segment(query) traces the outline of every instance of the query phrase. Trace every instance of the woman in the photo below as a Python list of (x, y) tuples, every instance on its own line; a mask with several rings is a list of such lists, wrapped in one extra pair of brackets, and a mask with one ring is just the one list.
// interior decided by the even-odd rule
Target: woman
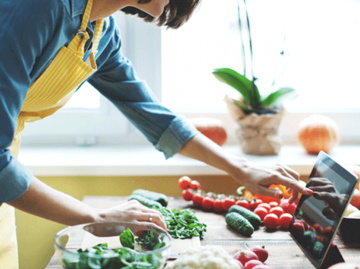
[(0, 82), (0, 249), (0, 263), (2, 268), (18, 268), (14, 212), (14, 207), (29, 213), (64, 224), (69, 225), (92, 222), (117, 221), (142, 221), (166, 230), (164, 219), (157, 211), (149, 209), (133, 201), (105, 210), (94, 209), (67, 195), (55, 190), (44, 184), (16, 159), (20, 144), (20, 135), (26, 123), (38, 120), (53, 114), (66, 103), (82, 82), (87, 81), (119, 108), (136, 127), (143, 132), (150, 142), (168, 158), (177, 153), (199, 160), (225, 171), (251, 191), (260, 194), (281, 197), (282, 194), (267, 188), (272, 183), (282, 184), (293, 189), (294, 198), (300, 193), (308, 193), (298, 182), (299, 175), (289, 168), (277, 165), (261, 166), (250, 163), (244, 159), (233, 156), (199, 133), (194, 127), (159, 104), (145, 84), (139, 80), (129, 61), (121, 54), (121, 40), (119, 32), (111, 15), (119, 10), (142, 17), (146, 21), (154, 21), (160, 26), (178, 28), (188, 20), (200, 0), (138, 0), (1, 0), (0, 5)]

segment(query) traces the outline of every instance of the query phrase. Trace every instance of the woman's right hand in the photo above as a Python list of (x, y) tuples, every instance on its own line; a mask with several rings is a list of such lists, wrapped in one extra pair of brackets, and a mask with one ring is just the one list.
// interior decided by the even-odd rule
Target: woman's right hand
[(154, 209), (151, 209), (143, 205), (135, 200), (131, 200), (117, 206), (106, 209), (99, 209), (98, 212), (100, 218), (99, 222), (117, 222), (121, 221), (132, 222), (141, 224), (143, 223), (150, 227), (154, 227), (162, 230), (167, 231), (166, 223), (164, 219), (160, 212)]

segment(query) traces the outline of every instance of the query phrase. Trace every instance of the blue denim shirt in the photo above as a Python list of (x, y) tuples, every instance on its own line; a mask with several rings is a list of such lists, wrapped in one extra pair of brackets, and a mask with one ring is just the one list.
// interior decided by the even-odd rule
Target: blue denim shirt
[[(18, 116), (29, 88), (44, 71), (55, 57), (62, 46), (68, 45), (80, 27), (83, 13), (88, 0), (33, 0), (29, 1), (17, 0), (0, 0), (0, 149), (0, 203), (12, 201), (19, 197), (28, 189), (33, 173), (10, 154), (8, 148), (12, 143), (16, 128)], [(134, 70), (131, 63), (121, 52), (121, 36), (113, 17), (109, 17), (105, 21), (104, 27), (96, 58), (98, 69), (88, 80), (97, 90), (111, 101), (147, 138), (152, 144), (168, 158), (177, 153), (189, 139), (198, 132), (194, 127), (186, 122), (184, 118), (175, 115), (159, 103), (145, 82), (141, 81)], [(88, 57), (88, 51), (84, 57)]]

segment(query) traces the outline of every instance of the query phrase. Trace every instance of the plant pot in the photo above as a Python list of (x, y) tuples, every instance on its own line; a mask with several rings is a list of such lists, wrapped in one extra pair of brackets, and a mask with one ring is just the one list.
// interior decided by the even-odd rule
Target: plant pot
[(263, 114), (259, 115), (254, 113), (246, 115), (238, 106), (233, 103), (232, 99), (226, 96), (224, 100), (226, 103), (231, 116), (238, 124), (236, 131), (237, 138), (241, 149), (244, 153), (254, 155), (277, 155), (279, 152), (282, 144), (280, 135), (279, 135), (278, 131), (283, 114), (283, 110), (279, 110), (279, 112), (275, 114)]

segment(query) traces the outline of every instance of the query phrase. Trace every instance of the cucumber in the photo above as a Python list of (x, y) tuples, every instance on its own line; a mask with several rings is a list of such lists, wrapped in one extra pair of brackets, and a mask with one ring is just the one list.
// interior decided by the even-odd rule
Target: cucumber
[(324, 247), (323, 243), (319, 242), (320, 241), (315, 241), (315, 242), (312, 248), (312, 252), (315, 257), (318, 258), (322, 255), (322, 250), (323, 252)]
[(136, 189), (138, 190), (134, 190), (132, 194), (134, 194), (142, 196), (157, 202), (161, 204), (162, 206), (166, 207), (168, 204), (168, 197), (164, 194), (147, 190), (141, 189)]
[(132, 200), (136, 200), (145, 206), (154, 209), (161, 209), (163, 206), (159, 203), (157, 202), (142, 196), (136, 194), (132, 194), (128, 199), (128, 201)]
[(250, 210), (247, 209), (238, 205), (234, 205), (229, 208), (228, 212), (235, 212), (241, 215), (245, 218), (251, 223), (254, 228), (254, 229), (258, 229), (261, 223), (261, 218), (256, 214)]
[(231, 212), (226, 214), (225, 219), (226, 223), (232, 228), (234, 229), (241, 234), (247, 236), (251, 236), (254, 231), (254, 228), (248, 220), (241, 215), (235, 212)]

